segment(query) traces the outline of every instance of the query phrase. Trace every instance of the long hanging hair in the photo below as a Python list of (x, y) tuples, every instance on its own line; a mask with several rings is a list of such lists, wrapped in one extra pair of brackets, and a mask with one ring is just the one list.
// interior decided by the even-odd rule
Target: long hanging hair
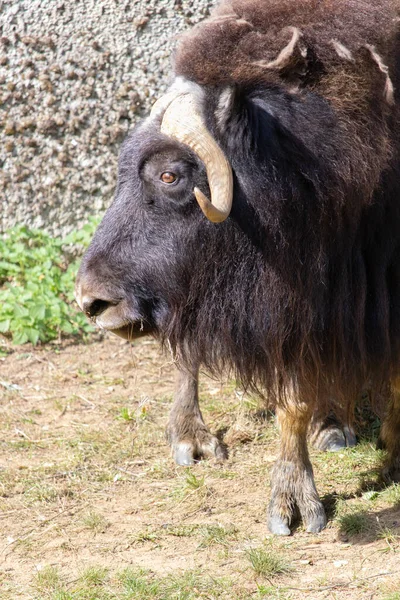
[[(213, 15), (181, 38), (175, 57), (175, 73), (201, 85), (205, 91), (203, 110), (207, 125), (231, 162), (235, 180), (232, 217), (216, 226), (201, 218), (180, 261), (179, 284), (168, 291), (172, 316), (163, 335), (181, 361), (188, 366), (200, 363), (212, 372), (231, 367), (245, 387), (265, 390), (281, 404), (293, 393), (302, 401), (330, 402), (333, 397), (345, 408), (368, 379), (378, 390), (400, 367), (400, 228), (399, 115), (396, 91), (399, 78), (398, 1), (324, 0), (228, 0), (219, 4)], [(180, 293), (181, 286), (190, 291), (184, 299)]]

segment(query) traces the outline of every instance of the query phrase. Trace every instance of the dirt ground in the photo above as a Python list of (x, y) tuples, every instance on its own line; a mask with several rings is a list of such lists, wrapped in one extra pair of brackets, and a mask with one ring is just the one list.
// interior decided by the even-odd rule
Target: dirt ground
[[(254, 398), (242, 394), (232, 381), (214, 381), (203, 374), (201, 382), (202, 411), (211, 430), (224, 434), (230, 450), (229, 459), (222, 465), (207, 460), (189, 469), (175, 467), (163, 435), (173, 394), (174, 366), (170, 357), (161, 355), (157, 343), (147, 338), (132, 346), (112, 336), (82, 344), (62, 343), (35, 348), (0, 345), (0, 409), (1, 413), (0, 472), (0, 599), (51, 598), (220, 598), (235, 599), (266, 598), (365, 599), (400, 600), (400, 486), (379, 487), (377, 476), (380, 457), (370, 440), (338, 454), (312, 452), (317, 486), (330, 518), (326, 530), (318, 535), (307, 535), (300, 525), (289, 538), (273, 538), (266, 529), (265, 514), (269, 496), (269, 470), (277, 454), (278, 438), (273, 419), (267, 419)], [(136, 591), (130, 596), (111, 587), (125, 568), (138, 569), (149, 585), (175, 576), (177, 590), (184, 575), (195, 574), (194, 584), (186, 583), (185, 592), (166, 595)], [(88, 568), (104, 569), (110, 596), (100, 584), (95, 595), (74, 595), (71, 591)], [(261, 566), (254, 561), (253, 549), (268, 557)], [(287, 567), (271, 569), (271, 557), (281, 559)]]

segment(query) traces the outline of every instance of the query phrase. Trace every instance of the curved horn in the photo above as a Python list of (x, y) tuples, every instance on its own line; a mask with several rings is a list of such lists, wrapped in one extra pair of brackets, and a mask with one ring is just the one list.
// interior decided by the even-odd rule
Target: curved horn
[(211, 201), (195, 186), (194, 193), (200, 207), (207, 218), (214, 223), (223, 222), (229, 215), (231, 210), (233, 193), (233, 180), (231, 167), (223, 152), (206, 127), (197, 105), (195, 98), (190, 94), (181, 94), (169, 102), (169, 97), (162, 108), (167, 104), (161, 124), (161, 132), (190, 147), (205, 164), (211, 195)]
[(170, 91), (165, 94), (154, 103), (151, 109), (150, 116), (151, 119), (156, 119), (162, 117), (168, 107), (181, 93), (174, 91)]

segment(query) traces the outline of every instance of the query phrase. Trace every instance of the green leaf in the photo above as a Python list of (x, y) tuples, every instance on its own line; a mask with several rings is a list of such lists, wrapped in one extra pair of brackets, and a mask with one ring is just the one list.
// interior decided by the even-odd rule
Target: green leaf
[(23, 330), (19, 332), (18, 332), (13, 335), (13, 343), (16, 345), (21, 345), (27, 343), (29, 340), (27, 333)]
[(0, 333), (6, 333), (8, 330), (9, 332), (10, 324), (10, 319), (3, 321), (0, 322)]
[(26, 330), (26, 334), (28, 338), (29, 341), (34, 345), (36, 345), (39, 339), (39, 331), (35, 329), (31, 328)]
[(16, 318), (24, 317), (25, 316), (29, 315), (29, 311), (23, 306), (20, 304), (15, 304), (14, 309), (14, 314)]
[(74, 329), (71, 323), (67, 321), (63, 321), (65, 322), (62, 325), (62, 330), (64, 333), (71, 334), (74, 332)]
[(46, 306), (43, 304), (37, 304), (30, 308), (29, 313), (32, 318), (36, 320), (42, 320), (45, 318), (46, 310)]

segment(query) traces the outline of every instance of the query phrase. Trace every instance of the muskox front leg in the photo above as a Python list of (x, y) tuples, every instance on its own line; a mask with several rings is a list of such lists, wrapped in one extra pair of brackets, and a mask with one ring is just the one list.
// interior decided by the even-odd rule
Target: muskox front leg
[(381, 428), (380, 437), (381, 446), (386, 450), (387, 456), (383, 472), (385, 479), (389, 479), (396, 482), (400, 482), (400, 378), (392, 382), (390, 391), (388, 394), (388, 407), (386, 415)]
[(307, 532), (316, 533), (322, 530), (326, 524), (325, 512), (315, 487), (312, 468), (309, 458), (307, 444), (307, 434), (312, 411), (312, 407), (303, 404), (277, 409), (277, 414), (280, 426), (281, 442), (279, 458), (274, 465), (271, 477), (271, 498), (268, 517), (268, 528), (272, 533), (280, 535), (290, 535), (290, 527), (298, 508)]
[(178, 465), (187, 466), (191, 465), (203, 458), (211, 457), (221, 460), (227, 459), (226, 446), (210, 433), (204, 422), (198, 399), (198, 369), (194, 372), (179, 370), (177, 374), (175, 396), (166, 433), (167, 439), (171, 446), (174, 459)]

